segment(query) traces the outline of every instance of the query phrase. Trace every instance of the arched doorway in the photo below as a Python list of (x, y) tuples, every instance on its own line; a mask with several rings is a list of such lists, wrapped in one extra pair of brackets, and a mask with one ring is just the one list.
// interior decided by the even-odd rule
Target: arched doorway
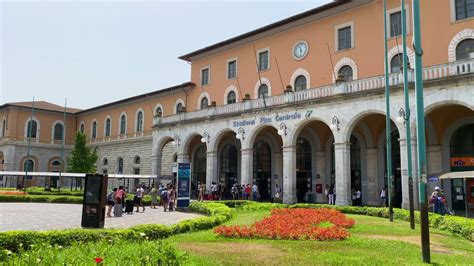
[[(474, 123), (462, 126), (455, 131), (450, 140), (450, 151), (451, 171), (474, 171)], [(467, 195), (467, 199), (470, 203), (474, 203), (474, 181), (469, 180), (466, 188), (463, 179), (451, 179), (451, 194), (452, 208), (455, 210), (465, 210), (466, 203), (465, 195)]]
[(391, 158), (393, 177), (393, 181), (394, 189), (393, 187), (394, 194), (393, 201), (394, 199), (393, 206), (401, 209), (402, 201), (402, 192), (401, 169), (401, 159), (399, 137), (400, 139), (399, 132), (396, 130), (391, 132)]
[(307, 191), (311, 192), (312, 182), (312, 157), (311, 146), (309, 142), (306, 138), (300, 137), (297, 139), (296, 170), (296, 176), (297, 202), (307, 202), (310, 200), (304, 196), (309, 192)]
[(271, 199), (271, 194), (272, 164), (272, 152), (269, 144), (265, 140), (261, 140), (254, 143), (253, 176), (253, 183), (257, 184), (259, 190), (260, 196), (262, 200), (267, 200)]
[(192, 160), (191, 185), (191, 197), (197, 198), (197, 193), (198, 183), (205, 184), (206, 182), (206, 176), (207, 158), (206, 149), (207, 151), (206, 144), (202, 143), (198, 145), (193, 154)]
[(238, 182), (237, 178), (238, 174), (238, 151), (235, 145), (228, 143), (222, 148), (220, 155), (220, 182), (224, 187), (224, 198), (231, 198), (231, 194), (230, 194), (232, 186)]
[[(351, 135), (350, 140), (351, 145), (350, 146), (350, 157), (351, 179), (351, 196), (353, 200), (353, 205), (357, 205), (361, 203), (362, 199), (360, 201), (354, 200), (354, 193), (357, 191), (362, 191), (362, 183), (361, 152), (361, 148), (358, 139), (353, 135)], [(363, 193), (360, 197), (364, 197)]]

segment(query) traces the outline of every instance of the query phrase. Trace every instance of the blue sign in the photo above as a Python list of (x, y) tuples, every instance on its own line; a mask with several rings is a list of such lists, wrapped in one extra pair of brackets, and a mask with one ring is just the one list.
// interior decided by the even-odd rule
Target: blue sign
[(177, 184), (177, 207), (180, 208), (185, 208), (189, 207), (190, 201), (190, 188), (191, 186), (190, 163), (178, 163)]

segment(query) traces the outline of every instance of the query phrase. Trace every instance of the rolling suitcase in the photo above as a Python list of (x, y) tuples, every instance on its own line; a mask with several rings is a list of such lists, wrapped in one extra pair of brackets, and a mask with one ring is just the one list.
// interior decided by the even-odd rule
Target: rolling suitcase
[(115, 217), (121, 217), (123, 212), (123, 209), (122, 204), (116, 204), (115, 203), (113, 212)]
[(133, 200), (125, 200), (125, 213), (129, 214), (133, 214), (134, 204)]

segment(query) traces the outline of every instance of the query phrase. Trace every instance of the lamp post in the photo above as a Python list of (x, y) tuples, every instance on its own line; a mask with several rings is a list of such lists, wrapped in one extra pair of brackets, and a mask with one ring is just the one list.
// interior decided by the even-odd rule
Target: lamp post
[(415, 86), (416, 108), (416, 115), (417, 129), (416, 133), (418, 146), (417, 153), (419, 192), (420, 212), (421, 230), (422, 258), (424, 263), (430, 263), (429, 230), (427, 195), (426, 187), (427, 185), (427, 174), (426, 153), (425, 130), (424, 101), (423, 95), (422, 64), (422, 58), (423, 52), (421, 46), (420, 12), (420, 0), (413, 0), (412, 4), (413, 20), (413, 37), (414, 39), (413, 46), (415, 53)]
[(173, 145), (175, 145), (180, 146), (181, 142), (180, 138), (178, 138), (180, 137), (176, 135), (171, 143)]
[(384, 14), (384, 47), (385, 55), (384, 53), (385, 67), (385, 88), (386, 110), (386, 162), (388, 191), (389, 215), (389, 220), (393, 223), (393, 183), (393, 174), (392, 169), (391, 150), (392, 152), (391, 143), (391, 136), (390, 101), (390, 92), (389, 79), (388, 58), (387, 31), (387, 27), (386, 4), (387, 0), (384, 0), (383, 10)]
[(405, 115), (404, 117), (406, 133), (407, 162), (408, 179), (409, 191), (409, 203), (410, 221), (410, 225), (411, 229), (415, 229), (414, 207), (413, 190), (413, 178), (412, 161), (411, 136), (410, 113), (411, 115), (410, 108), (409, 90), (408, 83), (408, 60), (406, 44), (406, 19), (405, 0), (401, 0), (402, 32), (403, 59), (403, 68), (404, 90)]

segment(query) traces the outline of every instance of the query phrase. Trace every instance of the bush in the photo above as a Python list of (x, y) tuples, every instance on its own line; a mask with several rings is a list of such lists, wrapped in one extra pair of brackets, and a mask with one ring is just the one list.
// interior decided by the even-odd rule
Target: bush
[(30, 202), (53, 203), (64, 203), (81, 204), (83, 203), (83, 199), (82, 197), (72, 196), (58, 196), (36, 195), (1, 195), (0, 193), (0, 202)]
[(72, 191), (64, 188), (60, 191), (59, 190), (55, 188), (51, 188), (51, 191), (46, 191), (44, 187), (28, 187), (27, 189), (26, 187), (26, 192), (31, 195), (55, 195), (74, 196), (83, 196), (84, 192), (83, 190)]
[(162, 239), (174, 234), (207, 229), (210, 229), (228, 220), (232, 217), (232, 212), (230, 208), (223, 204), (211, 202), (195, 202), (190, 205), (191, 210), (197, 212), (210, 215), (209, 217), (202, 217), (183, 221), (170, 227), (159, 224), (138, 225), (127, 229), (77, 229), (45, 231), (13, 231), (0, 233), (0, 250), (8, 250), (14, 253), (23, 252), (28, 250), (37, 245), (59, 245), (65, 247), (71, 246), (74, 243), (80, 243), (97, 242), (101, 240), (116, 241), (124, 240), (129, 241), (156, 240)]

